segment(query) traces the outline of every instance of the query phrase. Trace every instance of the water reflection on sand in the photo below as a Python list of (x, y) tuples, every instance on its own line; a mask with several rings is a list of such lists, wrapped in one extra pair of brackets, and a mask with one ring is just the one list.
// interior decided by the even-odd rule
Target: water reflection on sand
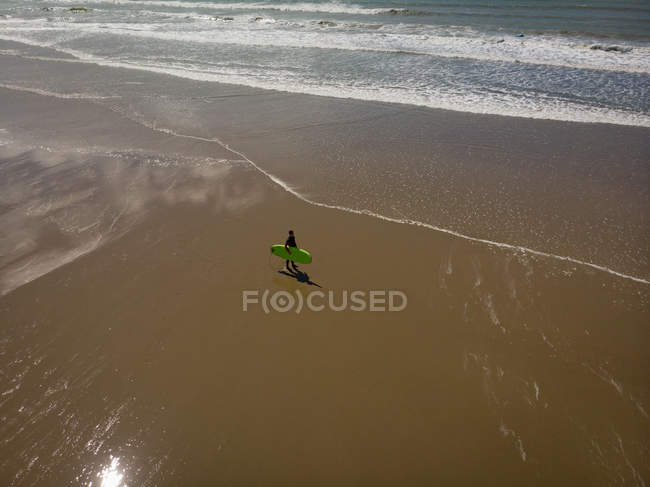
[(226, 184), (233, 166), (247, 168), (245, 161), (196, 157), (143, 151), (108, 151), (95, 148), (69, 151), (6, 145), (0, 148), (0, 225), (6, 230), (0, 237), (0, 296), (9, 291), (85, 254), (122, 235), (143, 219), (149, 209), (158, 205), (192, 204), (209, 206), (216, 212), (247, 206), (260, 199), (260, 193), (240, 185)]

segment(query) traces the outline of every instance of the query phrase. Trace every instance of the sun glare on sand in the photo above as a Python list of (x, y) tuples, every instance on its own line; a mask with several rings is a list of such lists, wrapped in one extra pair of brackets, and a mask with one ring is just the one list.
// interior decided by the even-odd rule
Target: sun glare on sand
[(110, 465), (105, 467), (101, 472), (98, 472), (97, 476), (99, 477), (101, 482), (99, 485), (101, 487), (128, 487), (127, 485), (122, 483), (123, 475), (118, 469), (119, 467), (119, 458), (111, 457), (111, 461)]

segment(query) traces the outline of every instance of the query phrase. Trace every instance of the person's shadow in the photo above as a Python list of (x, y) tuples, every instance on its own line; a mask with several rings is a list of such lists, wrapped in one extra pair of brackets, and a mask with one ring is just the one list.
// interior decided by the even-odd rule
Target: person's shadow
[(306, 273), (299, 270), (292, 271), (284, 270), (279, 270), (278, 273), (291, 277), (297, 280), (298, 282), (305, 283), (312, 286), (323, 287), (318, 284), (310, 280), (309, 275)]

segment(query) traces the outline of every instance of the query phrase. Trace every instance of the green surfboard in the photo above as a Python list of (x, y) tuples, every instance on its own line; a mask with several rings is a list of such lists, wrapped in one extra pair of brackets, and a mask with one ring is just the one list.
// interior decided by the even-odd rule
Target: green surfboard
[(298, 263), (307, 264), (311, 263), (312, 259), (310, 253), (305, 250), (293, 247), (289, 247), (291, 254), (288, 253), (285, 248), (282, 244), (271, 245), (271, 253), (281, 258), (286, 260), (290, 260)]

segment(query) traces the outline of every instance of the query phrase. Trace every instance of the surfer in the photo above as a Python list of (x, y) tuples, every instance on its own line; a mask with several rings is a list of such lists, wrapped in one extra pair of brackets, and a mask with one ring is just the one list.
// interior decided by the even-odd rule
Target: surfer
[[(289, 230), (289, 236), (286, 241), (284, 246), (286, 251), (291, 255), (291, 251), (289, 247), (298, 248), (295, 238), (293, 230)], [(292, 261), (286, 259), (286, 268), (291, 272), (289, 265), (290, 261), (294, 271), (298, 272), (297, 265)]]

